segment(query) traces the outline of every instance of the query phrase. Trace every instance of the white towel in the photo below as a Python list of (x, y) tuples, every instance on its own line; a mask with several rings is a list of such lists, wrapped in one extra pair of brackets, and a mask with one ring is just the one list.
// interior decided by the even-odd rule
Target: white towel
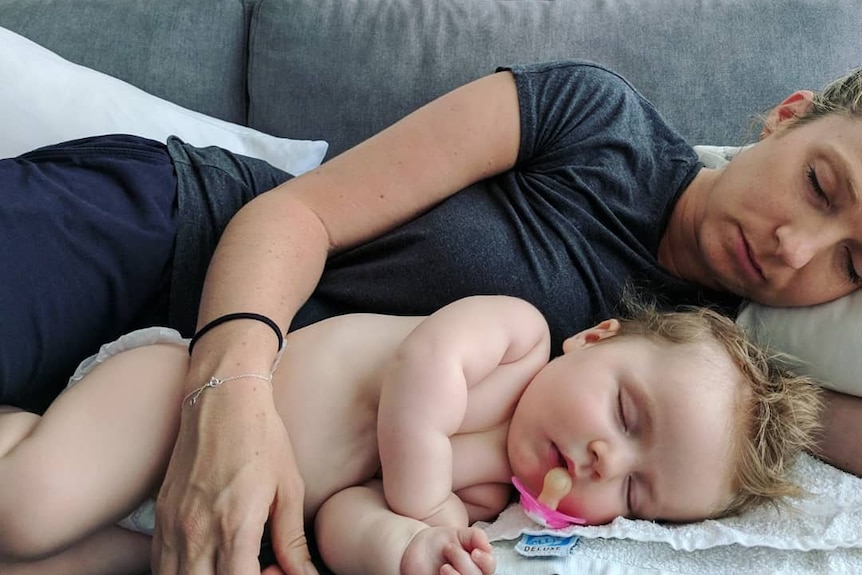
[[(582, 575), (657, 575), (663, 573), (703, 575), (709, 573), (785, 573), (789, 574), (862, 573), (862, 480), (804, 454), (794, 468), (792, 478), (811, 494), (805, 499), (789, 501), (790, 509), (767, 505), (735, 517), (683, 525), (666, 525), (645, 521), (619, 518), (605, 526), (572, 526), (558, 530), (550, 530), (531, 521), (517, 505), (509, 506), (494, 523), (480, 523), (494, 543), (499, 564), (498, 575)], [(533, 534), (578, 535), (582, 538), (569, 557), (560, 559), (540, 559), (520, 557), (513, 549), (512, 540), (525, 533)]]
[(807, 498), (789, 501), (790, 508), (765, 505), (736, 517), (679, 525), (667, 525), (648, 521), (619, 518), (605, 526), (581, 526), (573, 525), (563, 529), (551, 530), (535, 523), (526, 516), (518, 505), (509, 506), (492, 524), (481, 524), (491, 540), (516, 539), (523, 533), (538, 534), (577, 535), (587, 538), (607, 538), (627, 539), (645, 542), (663, 542), (676, 549), (689, 551), (734, 544), (750, 547), (758, 546), (792, 550), (828, 550), (845, 547), (862, 547), (862, 479), (843, 472), (808, 455), (803, 455), (793, 469), (793, 479), (811, 494)]

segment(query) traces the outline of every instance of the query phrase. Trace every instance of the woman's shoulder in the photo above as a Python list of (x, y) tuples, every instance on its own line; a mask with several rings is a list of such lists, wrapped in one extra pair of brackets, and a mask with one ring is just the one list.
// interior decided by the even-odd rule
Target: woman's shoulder
[(543, 61), (515, 63), (498, 67), (498, 70), (509, 70), (519, 73), (552, 73), (575, 74), (585, 74), (608, 75), (622, 79), (622, 76), (609, 67), (599, 62), (583, 59), (559, 59)]
[(602, 64), (586, 60), (557, 60), (500, 67), (497, 71), (510, 71), (514, 76), (521, 106), (521, 112), (559, 124), (568, 121), (583, 125), (583, 120), (589, 117), (600, 125), (611, 123), (623, 126), (644, 120), (651, 124), (665, 125), (662, 116), (648, 99), (621, 74)]
[(633, 93), (641, 97), (637, 89), (623, 76), (618, 72), (600, 63), (588, 60), (568, 59), (516, 64), (498, 67), (497, 71), (509, 71), (517, 78), (522, 78), (535, 82), (542, 82), (548, 84), (576, 84), (593, 90), (597, 89), (620, 90)]
[(519, 162), (523, 162), (549, 148), (566, 149), (587, 144), (617, 151), (621, 145), (648, 155), (651, 151), (672, 156), (671, 161), (684, 160), (687, 165), (698, 161), (693, 150), (648, 99), (619, 73), (599, 63), (586, 60), (558, 60), (524, 64), (500, 68), (509, 71), (514, 75), (518, 92), (522, 129), (522, 139)]

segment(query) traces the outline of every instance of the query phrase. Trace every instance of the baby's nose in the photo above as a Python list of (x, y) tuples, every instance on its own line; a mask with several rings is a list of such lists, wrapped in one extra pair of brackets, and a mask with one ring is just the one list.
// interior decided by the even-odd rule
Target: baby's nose
[(625, 451), (620, 446), (615, 447), (603, 440), (598, 440), (590, 443), (590, 449), (592, 457), (592, 474), (594, 479), (600, 479), (607, 480), (622, 475), (628, 475), (629, 461), (630, 458)]

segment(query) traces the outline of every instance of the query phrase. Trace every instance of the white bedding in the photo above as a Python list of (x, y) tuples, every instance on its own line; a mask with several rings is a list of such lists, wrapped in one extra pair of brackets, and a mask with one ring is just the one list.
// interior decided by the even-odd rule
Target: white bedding
[[(791, 501), (790, 510), (765, 506), (737, 517), (671, 526), (619, 518), (609, 525), (587, 527), (575, 526), (555, 531), (545, 529), (529, 520), (516, 504), (509, 508), (493, 523), (483, 525), (494, 543), (498, 560), (498, 575), (655, 575), (664, 573), (705, 575), (710, 574), (757, 574), (820, 575), (832, 573), (862, 574), (862, 479), (844, 473), (809, 456), (804, 456), (794, 469), (796, 480), (812, 495), (805, 499)], [(524, 558), (515, 551), (515, 540), (522, 533), (578, 534), (581, 538), (566, 558)]]

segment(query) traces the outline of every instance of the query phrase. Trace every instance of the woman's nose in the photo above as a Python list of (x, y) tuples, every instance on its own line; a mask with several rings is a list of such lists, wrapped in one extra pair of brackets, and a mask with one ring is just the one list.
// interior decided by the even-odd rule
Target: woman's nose
[(781, 226), (775, 231), (778, 242), (777, 253), (781, 260), (794, 270), (800, 269), (809, 263), (819, 251), (823, 249), (830, 241), (828, 230), (805, 230), (795, 229), (790, 226)]
[(598, 480), (606, 480), (620, 476), (629, 474), (630, 462), (631, 457), (627, 450), (621, 446), (613, 446), (608, 442), (604, 440), (594, 440), (589, 445), (589, 449), (591, 457), (591, 478)]

